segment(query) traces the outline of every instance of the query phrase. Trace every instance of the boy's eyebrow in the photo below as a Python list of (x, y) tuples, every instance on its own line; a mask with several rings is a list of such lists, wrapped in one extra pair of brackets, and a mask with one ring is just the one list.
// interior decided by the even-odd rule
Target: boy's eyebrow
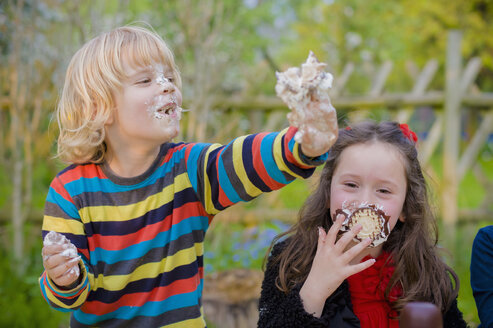
[(154, 70), (148, 67), (138, 67), (134, 69), (132, 73), (127, 76), (130, 78), (131, 78), (139, 76), (139, 75), (153, 73)]
[(134, 72), (133, 72), (127, 77), (132, 78), (133, 78), (143, 74), (152, 74), (161, 73), (165, 75), (171, 75), (173, 74), (173, 70), (167, 66), (162, 69), (155, 67), (139, 67), (135, 68)]

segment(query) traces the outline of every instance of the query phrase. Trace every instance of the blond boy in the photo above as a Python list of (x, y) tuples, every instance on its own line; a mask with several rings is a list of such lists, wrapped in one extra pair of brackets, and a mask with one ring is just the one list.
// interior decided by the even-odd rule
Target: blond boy
[[(315, 166), (323, 163), (334, 138), (325, 131), (318, 131), (313, 122), (334, 121), (335, 112), (323, 110), (328, 104), (314, 100), (309, 106), (304, 136), (301, 145), (294, 141), (295, 128), (291, 127), (279, 133), (263, 133), (236, 138), (227, 145), (196, 143), (173, 143), (172, 139), (178, 135), (182, 101), (180, 77), (170, 50), (159, 36), (145, 28), (126, 26), (103, 34), (85, 44), (73, 57), (68, 68), (65, 83), (57, 111), (59, 126), (58, 153), (61, 158), (72, 164), (59, 173), (52, 182), (48, 193), (43, 224), (43, 262), (45, 269), (40, 279), (41, 292), (51, 306), (62, 311), (72, 311), (71, 327), (107, 326), (116, 327), (205, 327), (201, 301), (203, 274), (203, 243), (205, 234), (214, 215), (237, 202), (250, 200), (262, 193), (278, 189), (295, 179), (310, 177)], [(75, 255), (66, 249), (76, 249)]]

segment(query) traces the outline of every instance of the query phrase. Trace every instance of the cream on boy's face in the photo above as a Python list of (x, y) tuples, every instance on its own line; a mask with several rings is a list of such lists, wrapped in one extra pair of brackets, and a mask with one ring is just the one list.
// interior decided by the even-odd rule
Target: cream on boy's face
[(330, 211), (333, 219), (337, 209), (343, 208), (343, 202), (361, 204), (359, 203), (375, 204), (382, 207), (386, 214), (390, 216), (389, 224), (392, 231), (398, 219), (404, 220), (402, 212), (407, 190), (407, 183), (402, 155), (391, 145), (380, 142), (372, 142), (363, 144), (357, 144), (347, 147), (341, 154), (332, 178), (330, 196)]
[(112, 118), (107, 125), (108, 136), (113, 139), (117, 139), (121, 142), (129, 144), (140, 142), (146, 142), (158, 144), (169, 141), (179, 133), (179, 122), (181, 118), (181, 112), (182, 96), (180, 90), (173, 84), (172, 69), (161, 65), (134, 68), (124, 62), (123, 67), (128, 78), (123, 81), (122, 90), (115, 95), (116, 107)]

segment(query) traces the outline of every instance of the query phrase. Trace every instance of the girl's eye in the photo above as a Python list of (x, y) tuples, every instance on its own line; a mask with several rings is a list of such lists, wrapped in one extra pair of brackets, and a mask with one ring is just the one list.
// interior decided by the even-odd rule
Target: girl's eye
[(355, 188), (358, 186), (354, 183), (350, 182), (347, 182), (343, 184), (346, 186), (351, 188)]
[(172, 77), (166, 77), (166, 78), (170, 83), (174, 83), (175, 81), (176, 80)]
[(390, 194), (391, 192), (389, 190), (385, 189), (379, 189), (378, 192), (386, 194)]

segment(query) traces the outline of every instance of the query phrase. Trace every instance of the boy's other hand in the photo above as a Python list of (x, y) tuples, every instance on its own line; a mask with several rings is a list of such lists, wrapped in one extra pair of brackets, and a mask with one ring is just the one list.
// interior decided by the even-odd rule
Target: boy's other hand
[(66, 289), (78, 280), (80, 273), (78, 265), (81, 256), (72, 257), (62, 254), (67, 248), (62, 245), (50, 245), (42, 247), (43, 265), (50, 279), (58, 286)]

